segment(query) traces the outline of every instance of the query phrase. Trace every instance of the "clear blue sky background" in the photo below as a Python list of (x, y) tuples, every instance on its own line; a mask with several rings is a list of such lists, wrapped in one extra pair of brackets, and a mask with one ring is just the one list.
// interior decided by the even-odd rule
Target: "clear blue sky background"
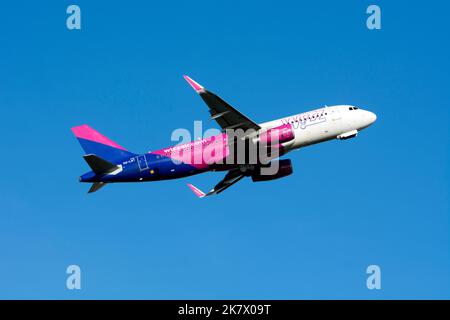
[[(68, 31), (65, 24), (68, 1), (2, 2), (0, 24), (1, 177), (0, 182), (0, 298), (371, 298), (450, 298), (449, 139), (449, 3), (440, 0), (418, 4), (407, 1), (376, 1), (382, 8), (382, 31), (369, 31), (366, 27), (368, 1), (267, 2), (263, 1), (143, 1), (76, 1), (82, 11), (82, 31)], [(169, 146), (173, 128), (193, 128), (193, 120), (202, 120), (211, 128), (206, 106), (181, 77), (187, 73), (259, 123), (326, 105), (350, 103), (376, 112), (379, 121), (351, 141), (334, 141), (297, 151), (287, 156), (293, 160), (295, 173), (284, 179), (258, 184), (245, 180), (216, 197), (198, 200), (185, 185), (190, 182), (206, 190), (222, 178), (222, 173), (209, 173), (175, 181), (107, 186), (98, 193), (87, 195), (88, 185), (78, 183), (78, 176), (88, 170), (79, 145), (70, 132), (72, 126), (87, 123), (136, 153)], [(74, 263), (82, 268), (82, 291), (66, 290), (66, 267)], [(371, 291), (366, 288), (366, 266), (376, 264), (382, 268), (382, 291)]]

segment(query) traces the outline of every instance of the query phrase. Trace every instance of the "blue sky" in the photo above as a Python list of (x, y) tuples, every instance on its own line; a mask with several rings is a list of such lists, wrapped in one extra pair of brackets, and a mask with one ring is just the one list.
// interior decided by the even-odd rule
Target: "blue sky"
[[(0, 98), (3, 171), (0, 183), (0, 298), (126, 298), (209, 298), (262, 298), (266, 299), (341, 298), (371, 299), (388, 298), (450, 298), (449, 139), (449, 49), (447, 16), (450, 6), (444, 2), (375, 1), (382, 9), (382, 30), (370, 32), (366, 27), (368, 1), (267, 2), (263, 1), (128, 2), (74, 1), (82, 10), (82, 31), (69, 31), (65, 25), (67, 1), (40, 1), (26, 4), (10, 1), (1, 3)], [(207, 190), (223, 177), (221, 173), (209, 173), (175, 181), (107, 186), (98, 193), (87, 195), (88, 185), (77, 183), (78, 176), (87, 171), (80, 148), (69, 128), (86, 122), (135, 153), (171, 146), (170, 135), (174, 128), (193, 128), (193, 120), (204, 120), (211, 128), (206, 106), (181, 77), (186, 73), (259, 123), (326, 105), (351, 104), (376, 112), (379, 121), (350, 141), (334, 141), (306, 148), (285, 157), (293, 160), (294, 175), (273, 182), (256, 184), (246, 179), (217, 197), (198, 200), (185, 185), (189, 182)], [(78, 264), (82, 271), (82, 289), (76, 292), (65, 289), (67, 265)], [(365, 268), (373, 263), (382, 267), (382, 290), (367, 290)]]

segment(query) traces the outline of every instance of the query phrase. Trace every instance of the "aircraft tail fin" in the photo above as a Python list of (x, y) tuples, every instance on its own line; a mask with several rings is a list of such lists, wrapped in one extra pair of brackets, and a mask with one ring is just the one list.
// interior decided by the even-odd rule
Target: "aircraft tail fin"
[(82, 147), (86, 154), (94, 154), (100, 157), (109, 161), (114, 162), (121, 159), (134, 156), (134, 154), (110, 139), (95, 130), (87, 125), (82, 125), (75, 127), (71, 128), (72, 131)]
[(94, 173), (100, 175), (110, 173), (119, 168), (119, 166), (115, 165), (108, 161), (96, 155), (92, 154), (87, 154), (89, 155), (84, 155), (83, 157)]
[(95, 182), (95, 184), (94, 182), (88, 192), (88, 193), (92, 193), (97, 191), (103, 187), (103, 186), (107, 184), (103, 182)]

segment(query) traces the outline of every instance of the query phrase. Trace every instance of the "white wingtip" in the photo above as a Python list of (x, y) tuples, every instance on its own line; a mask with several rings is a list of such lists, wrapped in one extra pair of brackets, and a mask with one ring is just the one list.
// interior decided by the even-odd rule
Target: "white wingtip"
[(187, 184), (187, 185), (194, 193), (198, 198), (203, 198), (205, 195), (204, 191), (203, 193), (202, 191), (191, 184)]

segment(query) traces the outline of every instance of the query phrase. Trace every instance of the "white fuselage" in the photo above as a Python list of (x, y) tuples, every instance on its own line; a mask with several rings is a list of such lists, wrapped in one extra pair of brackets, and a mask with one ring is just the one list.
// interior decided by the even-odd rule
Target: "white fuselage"
[(344, 139), (356, 136), (357, 132), (371, 125), (376, 119), (376, 115), (369, 111), (363, 110), (351, 105), (337, 105), (335, 106), (325, 107), (295, 115), (260, 124), (263, 129), (271, 128), (286, 124), (291, 124), (295, 132), (295, 139), (284, 146), (290, 150), (334, 139)]

